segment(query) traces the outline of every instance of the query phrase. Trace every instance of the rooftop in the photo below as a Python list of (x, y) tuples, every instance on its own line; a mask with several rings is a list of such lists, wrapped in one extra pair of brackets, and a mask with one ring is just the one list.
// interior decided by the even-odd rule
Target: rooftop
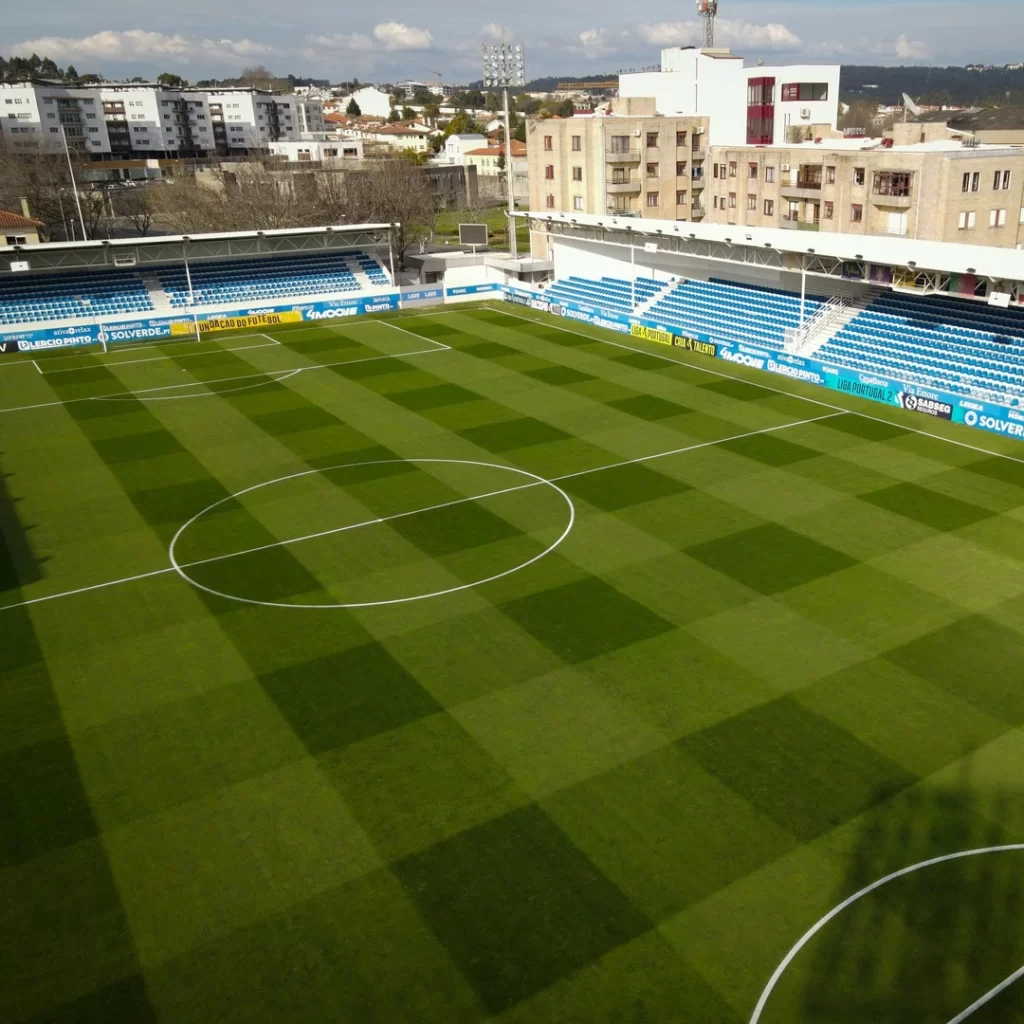
[(990, 108), (973, 111), (947, 113), (949, 127), (956, 130), (965, 131), (994, 130), (1024, 130), (1024, 107), (1020, 106)]
[(41, 226), (41, 222), (25, 217), (20, 214), (5, 210), (0, 209), (0, 228), (21, 229), (34, 230)]

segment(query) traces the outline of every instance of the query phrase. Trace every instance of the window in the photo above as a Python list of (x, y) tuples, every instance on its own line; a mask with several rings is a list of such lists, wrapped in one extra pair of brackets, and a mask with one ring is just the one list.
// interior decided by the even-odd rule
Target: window
[(1001, 186), (1002, 176), (1002, 172), (997, 170), (994, 174), (994, 178), (993, 187), (994, 190), (1000, 190)]
[(962, 211), (959, 216), (958, 226), (959, 230), (972, 230), (975, 226), (975, 211)]
[(677, 206), (684, 206), (687, 202), (687, 191), (683, 190), (678, 190), (676, 193), (676, 202)]
[(546, 207), (550, 209), (554, 209), (555, 205), (555, 198), (553, 194), (548, 194), (546, 197)]
[(1008, 190), (1010, 186), (1011, 174), (1010, 170), (1005, 170), (1003, 173), (1002, 187), (1004, 190)]
[(545, 165), (545, 180), (554, 180), (554, 165)]
[(612, 175), (612, 184), (624, 184), (629, 182), (629, 173), (627, 169), (623, 168), (613, 168)]
[(583, 197), (575, 196), (573, 199), (573, 207), (574, 211), (583, 211), (584, 205)]
[(828, 83), (791, 83), (781, 85), (781, 97), (783, 102), (814, 101), (824, 101), (828, 99)]
[(980, 172), (974, 172), (971, 176), (971, 192), (978, 192), (980, 185)]
[(826, 166), (825, 171), (825, 184), (835, 184), (836, 180), (836, 167), (834, 166)]
[(750, 162), (748, 165), (748, 178), (755, 181), (758, 177), (758, 164), (755, 162)]
[(765, 166), (765, 183), (775, 183), (775, 166)]
[(577, 152), (581, 152), (581, 136), (577, 135), (571, 136), (571, 147), (572, 151)]
[(733, 178), (737, 176), (737, 162), (733, 161), (730, 161), (728, 167), (728, 177)]
[(676, 173), (677, 177), (685, 177), (687, 173), (687, 161), (677, 161), (676, 166)]
[(754, 194), (748, 194), (747, 199), (747, 210), (756, 212), (757, 208), (757, 196)]
[(713, 178), (718, 180), (719, 176), (719, 164), (713, 164)]
[(650, 208), (660, 206), (660, 196), (659, 192), (647, 192), (647, 201), (646, 205)]
[(993, 190), (1008, 190), (1010, 186), (1011, 172), (1008, 170), (1004, 171), (996, 171), (994, 175)]
[(5, 236), (5, 245), (27, 245), (25, 236)]
[(875, 172), (873, 180), (873, 192), (877, 195), (889, 196), (905, 198), (911, 195), (911, 174), (907, 172), (889, 172)]
[(57, 134), (59, 133), (59, 129), (55, 127), (52, 127), (48, 130), (52, 133)]
[(866, 176), (865, 168), (861, 167), (854, 168), (854, 184), (863, 186), (865, 184)]
[(657, 148), (659, 144), (659, 132), (648, 132), (646, 135), (646, 144), (647, 148)]
[(763, 206), (764, 215), (770, 217), (774, 216), (774, 200), (766, 199)]
[(720, 178), (725, 179), (727, 176), (727, 165), (723, 163), (723, 164), (719, 165), (720, 169), (720, 175), (719, 173)]
[(990, 219), (989, 224), (990, 228), (1001, 227), (1006, 226), (1006, 209), (1000, 209), (998, 210), (994, 209), (990, 211)]
[(735, 209), (737, 205), (736, 199), (737, 199), (736, 193), (730, 191), (728, 198), (728, 207), (731, 209)]
[(613, 136), (611, 139), (610, 151), (614, 154), (627, 154), (631, 151), (630, 136)]
[(553, 150), (553, 137), (547, 134), (544, 138), (544, 150), (549, 152)]
[(863, 223), (863, 206), (858, 204), (853, 204), (851, 207), (851, 216), (850, 218), (852, 223)]
[(646, 173), (648, 177), (659, 177), (659, 163), (647, 163), (646, 168)]
[(582, 182), (583, 178), (583, 170), (581, 166), (574, 166), (572, 169), (572, 181)]
[(834, 216), (834, 204), (830, 201), (825, 201), (823, 204), (823, 215), (824, 219), (831, 220)]
[(687, 144), (687, 131), (677, 131), (676, 136), (676, 143), (677, 147), (685, 147)]
[(970, 184), (970, 180), (971, 176), (969, 172), (962, 175), (962, 192), (967, 193), (969, 190)]

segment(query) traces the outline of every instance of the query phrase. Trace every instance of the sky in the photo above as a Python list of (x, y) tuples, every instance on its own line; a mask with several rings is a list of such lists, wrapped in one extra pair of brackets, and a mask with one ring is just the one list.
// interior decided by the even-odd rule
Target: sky
[[(480, 44), (503, 37), (525, 44), (528, 77), (598, 74), (657, 64), (662, 47), (700, 42), (700, 28), (693, 3), (646, 0), (639, 16), (620, 0), (520, 0), (504, 9), (474, 0), (395, 1), (380, 5), (344, 0), (307, 0), (291, 5), (276, 0), (212, 3), (208, 0), (181, 0), (159, 4), (149, 0), (35, 0), (30, 4), (6, 5), (0, 28), (0, 54), (51, 56), (58, 64), (114, 77), (145, 76), (169, 70), (191, 80), (235, 75), (246, 65), (263, 64), (276, 74), (388, 83), (407, 78), (462, 84), (480, 78)], [(926, 64), (1004, 63), (1024, 60), (1024, 1), (986, 0), (983, 32), (978, 31), (978, 8), (961, 0), (790, 0), (761, 3), (721, 0), (715, 40), (750, 59), (861, 64)]]

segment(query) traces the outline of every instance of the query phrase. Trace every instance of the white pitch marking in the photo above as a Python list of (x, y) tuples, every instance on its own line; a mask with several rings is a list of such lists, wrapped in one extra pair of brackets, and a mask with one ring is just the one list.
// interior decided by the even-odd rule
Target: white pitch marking
[(8, 605), (0, 606), (0, 612), (28, 606), (107, 588), (172, 572), (174, 571), (173, 567), (169, 566), (165, 568), (75, 589), (54, 594), (34, 598)]
[[(226, 352), (246, 351), (271, 347), (271, 343), (229, 348), (215, 348), (200, 352), (193, 352), (178, 356), (163, 355), (137, 359), (123, 360), (105, 360), (99, 365), (106, 366), (134, 365), (158, 361), (176, 360), (182, 358), (206, 357)], [(39, 371), (45, 375), (78, 372), (92, 369), (96, 366), (84, 366), (45, 371)]]
[(688, 361), (671, 357), (569, 329), (547, 321), (525, 316), (497, 307), (486, 307), (510, 317), (533, 323), (539, 323), (570, 334), (629, 351), (652, 356), (661, 360), (722, 378), (743, 382), (773, 393), (795, 398), (823, 407), (834, 409), (901, 429), (983, 454), (1024, 464), (1024, 458), (984, 448), (912, 427), (860, 411), (846, 408), (761, 383), (757, 381), (716, 370)]
[(797, 942), (786, 955), (773, 974), (762, 992), (748, 1024), (758, 1024), (768, 999), (782, 975), (802, 948), (827, 924), (840, 913), (858, 900), (893, 880), (937, 864), (990, 853), (1018, 851), (1024, 851), (1024, 844), (1010, 844), (974, 849), (940, 856), (926, 860), (891, 873), (861, 889), (836, 906), (812, 926)]
[[(188, 388), (266, 376), (269, 379), (248, 387), (256, 387), (305, 372), (378, 360), (403, 358), (412, 356), (438, 353), (451, 350), (447, 345), (442, 347), (395, 354), (361, 358), (352, 360), (342, 360), (324, 364), (315, 364), (294, 369), (273, 371), (265, 371), (205, 381), (195, 381), (183, 384), (163, 386), (136, 391), (55, 401), (27, 406), (0, 409), (0, 414), (69, 405), (89, 401), (102, 401), (129, 400), (150, 401), (157, 400), (137, 397), (163, 391)], [(198, 396), (176, 396), (182, 398), (205, 397), (214, 397), (234, 391), (211, 392)], [(288, 377), (270, 377), (271, 374), (284, 374)], [(431, 341), (428, 337), (420, 340)]]
[[(549, 479), (539, 478), (533, 482), (485, 494), (455, 500), (444, 504), (451, 505), (480, 500), (484, 498), (526, 489), (543, 484), (554, 485), (564, 480), (609, 469), (618, 468), (622, 466), (700, 449), (751, 436), (779, 431), (839, 415), (844, 414), (847, 410), (840, 411), (802, 421), (798, 421), (736, 435), (713, 441), (703, 442), (683, 448), (622, 461)], [(268, 548), (282, 546), (351, 529), (384, 521), (375, 519), (303, 537), (280, 541), (257, 548), (245, 550), (182, 565), (181, 568), (187, 568), (209, 562), (244, 556), (258, 550), (264, 550)], [(0, 612), (18, 607), (69, 596), (95, 589), (99, 589), (173, 571), (173, 567), (91, 586), (33, 599), (9, 605), (0, 606)], [(440, 506), (433, 506), (424, 509), (414, 510), (398, 515), (408, 516), (432, 510)], [(275, 481), (255, 485), (239, 493), (246, 493)], [(302, 476), (308, 473), (325, 472), (321, 470), (310, 470), (292, 476)], [(396, 460), (400, 461), (418, 461), (431, 462), (451, 460)], [(499, 468), (517, 471), (515, 467), (497, 466)], [(207, 508), (197, 515), (203, 515)], [(286, 607), (298, 607), (293, 604)], [(346, 468), (343, 466), (334, 468)], [(294, 477), (281, 478), (290, 479)]]
[(981, 1007), (1014, 983), (1024, 975), (1024, 966), (1022, 966), (997, 985), (987, 992), (958, 1015), (950, 1020), (947, 1024), (959, 1024)]
[(44, 374), (38, 363), (34, 358), (32, 361), (32, 363), (40, 374)]
[[(329, 529), (306, 535), (270, 543), (256, 547), (220, 555), (189, 563), (188, 567), (236, 558), (275, 548), (299, 543), (419, 514), (545, 485), (552, 485), (569, 479), (701, 449), (739, 439), (777, 431), (826, 419), (843, 414), (837, 412), (804, 420), (683, 447), (549, 478), (535, 477), (533, 482), (452, 500), (427, 507)], [(263, 483), (237, 493), (243, 494), (270, 484), (329, 470), (311, 470)], [(395, 461), (422, 462), (462, 462), (467, 460), (425, 459), (382, 460), (378, 463), (361, 463), (352, 465), (388, 464)], [(467, 464), (506, 469), (513, 468), (489, 463), (466, 462)], [(198, 514), (191, 522), (215, 506)], [(345, 464), (331, 469), (348, 468)]]
[[(174, 570), (187, 582), (209, 594), (251, 605), (303, 610), (318, 610), (374, 607), (408, 603), (465, 591), (503, 578), (530, 566), (555, 550), (570, 533), (575, 523), (576, 510), (571, 498), (554, 483), (523, 469), (491, 463), (457, 459), (392, 459), (342, 465), (305, 471), (258, 484), (228, 496), (202, 510), (179, 528), (169, 546), (168, 554)], [(200, 583), (187, 574), (175, 558), (175, 546), (184, 532), (204, 515), (217, 507), (242, 495), (283, 481), (341, 469), (372, 465), (392, 464), (398, 462), (415, 464), (424, 463), (464, 464), (503, 470), (531, 478), (533, 483), (525, 486), (545, 485), (557, 492), (564, 500), (569, 510), (568, 522), (564, 530), (552, 544), (531, 558), (505, 571), (465, 584), (412, 596), (378, 601), (304, 604), (255, 600), (216, 590)], [(459, 499), (430, 507), (368, 521), (296, 539), (304, 540), (413, 515), (523, 488), (517, 487), (493, 492), (489, 495)], [(264, 550), (297, 541), (282, 541), (250, 550)], [(222, 560), (216, 557), (203, 562)]]

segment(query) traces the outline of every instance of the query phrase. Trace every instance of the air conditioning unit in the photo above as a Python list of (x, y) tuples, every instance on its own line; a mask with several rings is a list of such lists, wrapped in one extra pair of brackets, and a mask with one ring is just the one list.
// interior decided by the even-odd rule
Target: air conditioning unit
[(801, 108), (800, 113), (800, 117), (805, 120), (811, 118), (811, 112), (810, 108)]
[(705, 133), (705, 126), (697, 126), (694, 130), (694, 134), (700, 135)]
[(642, 130), (640, 129), (635, 129), (633, 132), (634, 137), (640, 138), (642, 134)]
[(782, 172), (786, 172), (790, 171), (791, 167), (789, 163), (781, 164), (781, 168), (780, 168)]

